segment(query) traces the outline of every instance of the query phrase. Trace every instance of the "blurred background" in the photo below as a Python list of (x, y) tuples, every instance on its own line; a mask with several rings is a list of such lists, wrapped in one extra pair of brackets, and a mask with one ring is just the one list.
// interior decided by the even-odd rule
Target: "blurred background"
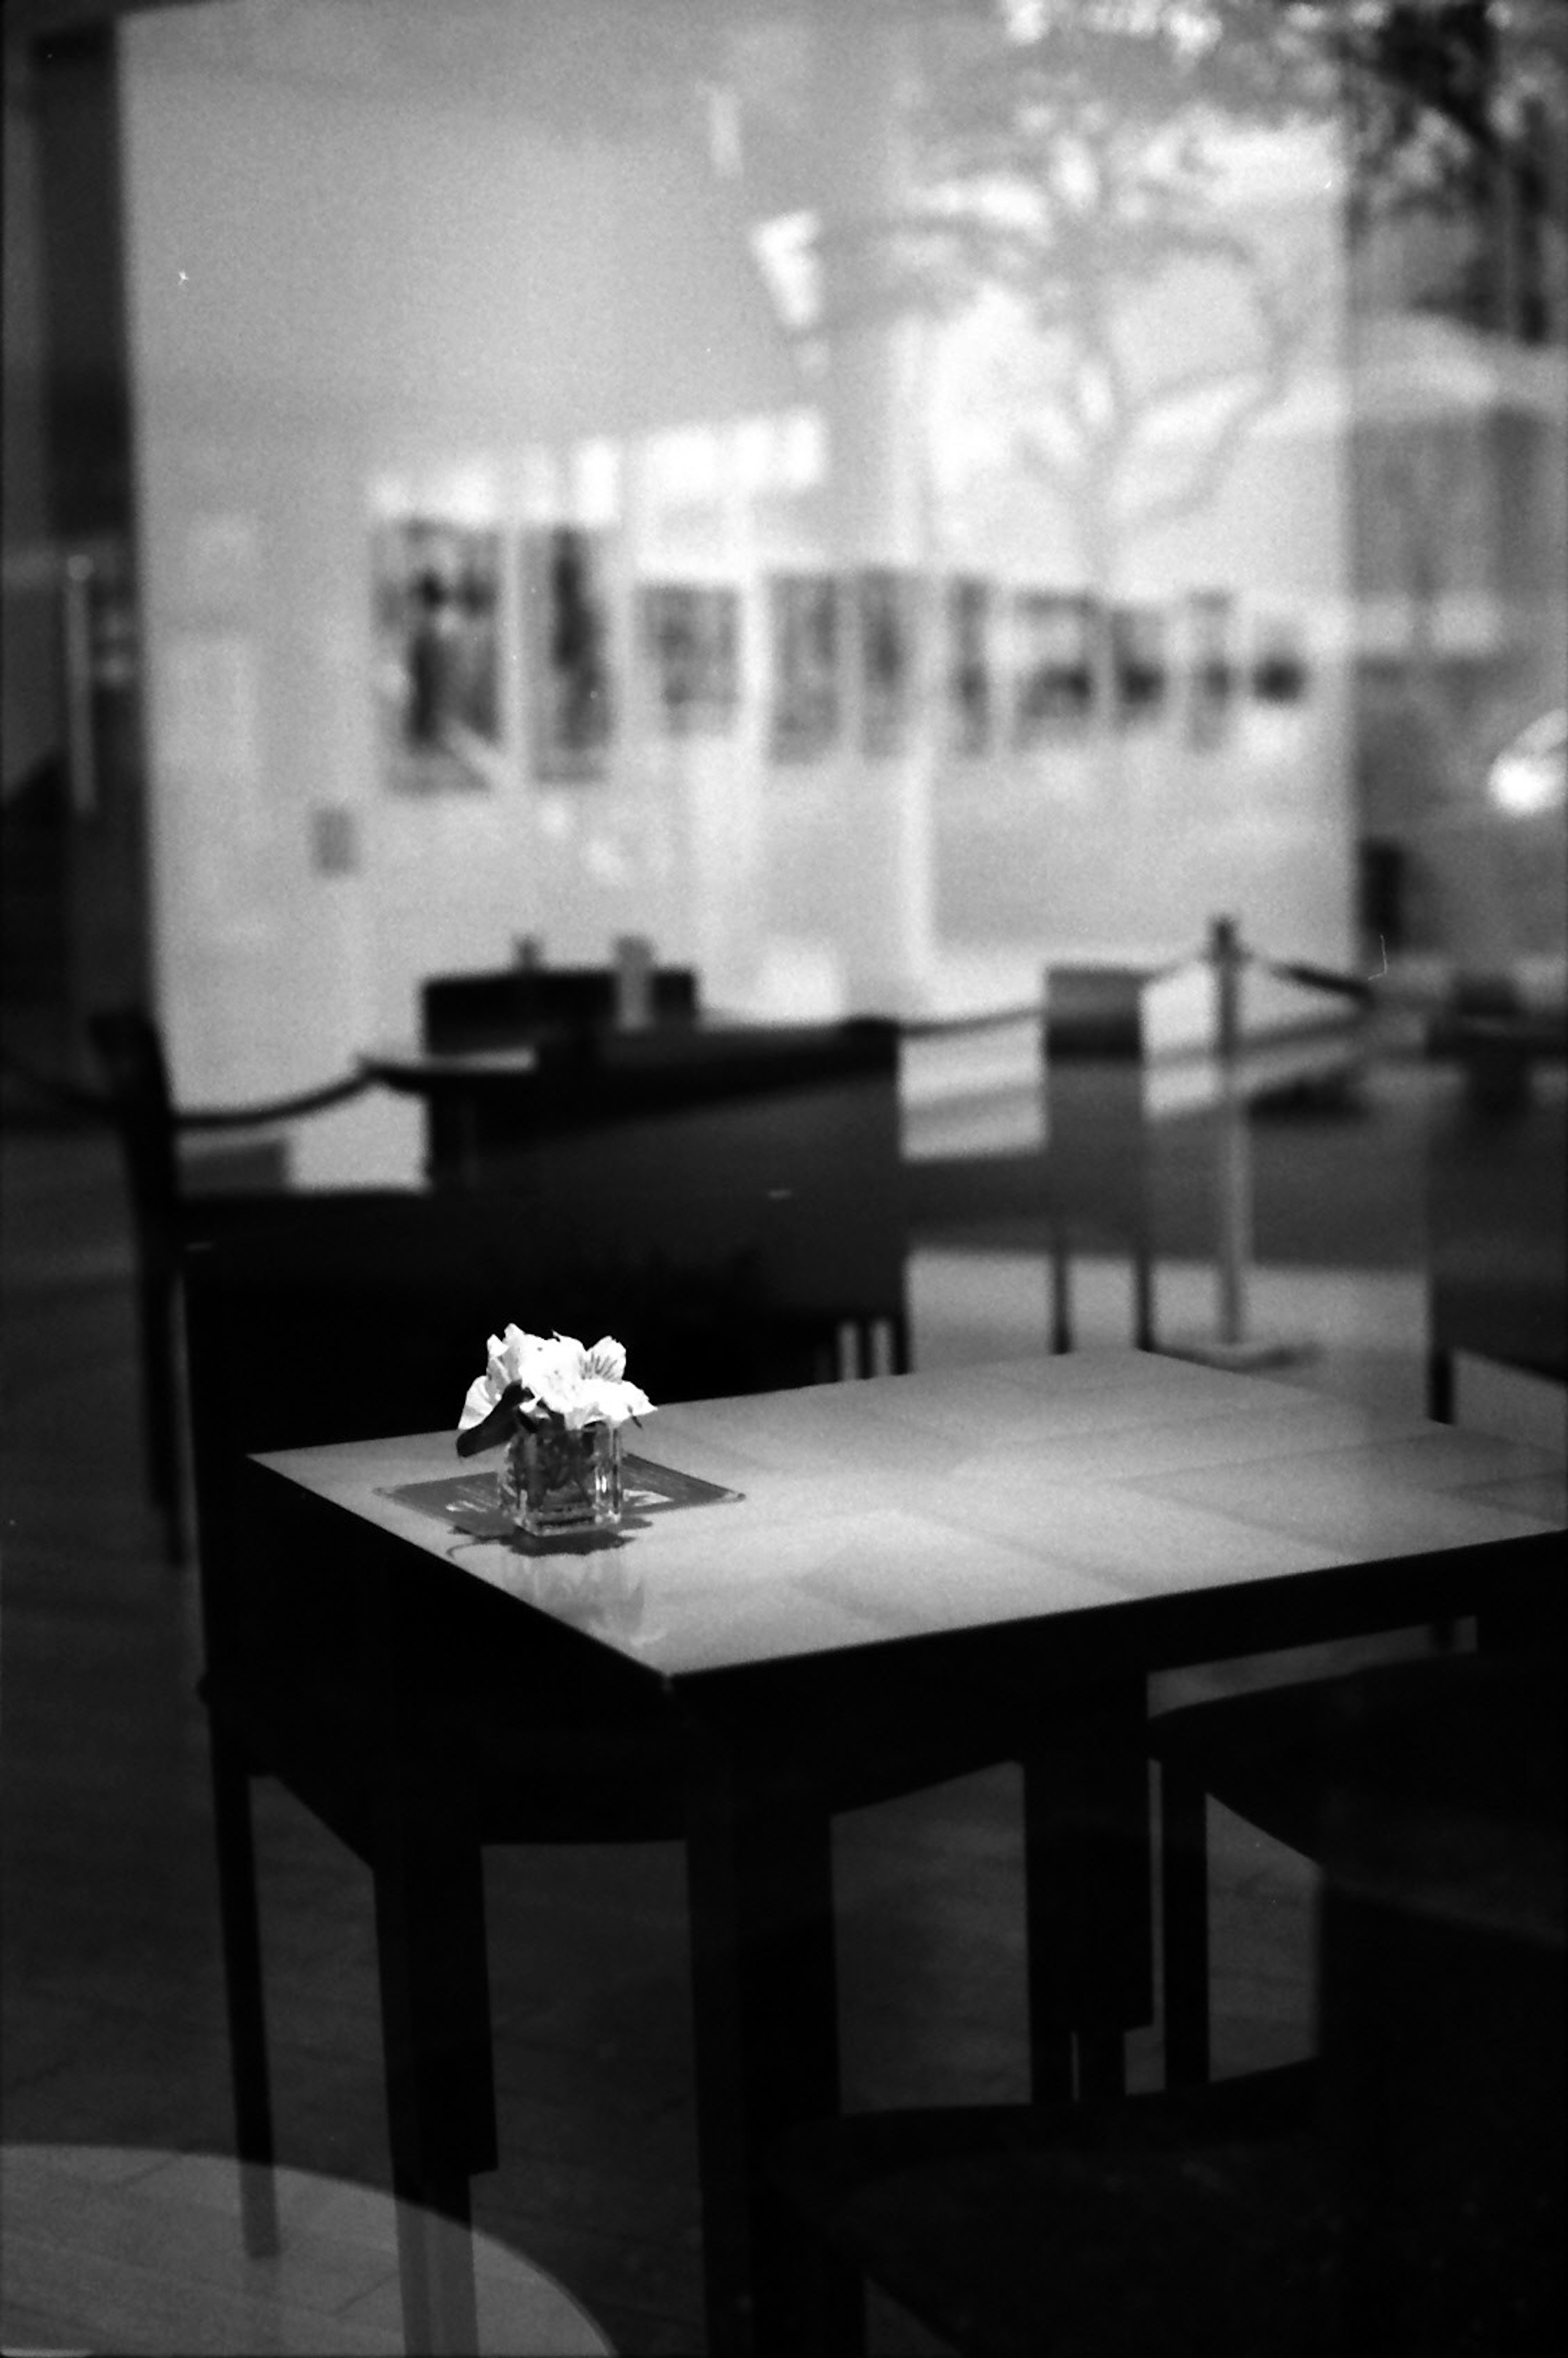
[[(308, 1087), (414, 1029), (424, 976), (505, 966), (520, 940), (573, 965), (633, 935), (700, 974), (705, 1006), (767, 1016), (944, 1015), (1034, 998), (1049, 961), (1179, 961), (1223, 909), (1263, 953), (1447, 991), (1460, 976), (1561, 999), (1567, 571), (1563, 13), (1547, 0), (1214, 0), (1128, 9), (1022, 0), (224, 0), (151, 6), (16, 0), (5, 31), (5, 1039), (55, 1071), (81, 1065), (86, 1012), (138, 998), (158, 1016), (178, 1099), (222, 1102)], [(406, 1180), (417, 1164), (417, 1109), (379, 1094), (302, 1131), (292, 1150), (306, 1178)]]
[[(1058, 1255), (1071, 1243), (1071, 1340), (1212, 1339), (1227, 1320), (1292, 1380), (1413, 1415), (1426, 1410), (1563, 1449), (1568, 806), (1568, 7), (1541, 0), (13, 0), (5, 7), (0, 1076), (6, 1550), (6, 2113), (12, 2140), (222, 2153), (231, 2133), (192, 1566), (183, 1561), (173, 1312), (178, 1251), (210, 1190), (410, 1190), (525, 1182), (557, 1222), (601, 1186), (627, 1250), (707, 1254), (699, 1302), (730, 1337), (733, 1269), (880, 1326), (878, 1365), (961, 1366), (1062, 1340)], [(562, 2274), (625, 2348), (689, 2351), (699, 2331), (681, 1866), (674, 1852), (582, 1864), (495, 1868), (497, 2011), (512, 2168), (483, 2184), (483, 2222)], [(1021, 2074), (1016, 1811), (993, 1778), (844, 1826), (840, 1853), (856, 2093), (883, 2104), (1012, 2092)], [(373, 1954), (362, 1882), (322, 1830), (276, 1792), (262, 1802), (281, 2112), (301, 2166), (384, 2184)], [(1299, 1860), (1233, 1827), (1216, 1841), (1216, 1892), (1236, 1960), (1215, 2001), (1225, 2068), (1290, 2057), (1310, 2039), (1309, 1887)], [(442, 1098), (443, 1055), (506, 1043), (544, 1060), (513, 1109)], [(94, 1019), (118, 1011), (152, 1060), (107, 1071)], [(710, 1221), (691, 1172), (745, 1200), (743, 1227)]]

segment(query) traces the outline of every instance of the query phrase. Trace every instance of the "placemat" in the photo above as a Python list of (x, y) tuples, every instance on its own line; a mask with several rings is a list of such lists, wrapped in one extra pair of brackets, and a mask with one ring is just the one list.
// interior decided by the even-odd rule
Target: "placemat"
[[(384, 1494), (438, 1521), (472, 1536), (502, 1537), (511, 1531), (511, 1520), (498, 1496), (499, 1465), (481, 1468), (459, 1468), (448, 1478), (395, 1486)], [(673, 1509), (738, 1500), (743, 1494), (626, 1452), (622, 1457), (623, 1510), (628, 1516), (664, 1513)]]

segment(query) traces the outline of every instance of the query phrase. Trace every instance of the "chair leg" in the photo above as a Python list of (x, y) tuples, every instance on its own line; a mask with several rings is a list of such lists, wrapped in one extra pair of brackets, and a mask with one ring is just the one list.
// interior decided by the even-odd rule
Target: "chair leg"
[(1431, 1422), (1454, 1422), (1454, 1362), (1452, 1352), (1445, 1348), (1434, 1347), (1429, 1351), (1427, 1359), (1426, 1413)]
[(795, 2358), (806, 2350), (857, 2358), (864, 2343), (864, 2299), (857, 2271), (832, 2253), (803, 2257), (804, 2235), (765, 2173), (765, 2156), (774, 2140), (800, 2121), (832, 2117), (838, 2110), (838, 2020), (829, 1822), (820, 1797), (758, 1774), (718, 1739), (695, 1734), (687, 1790), (687, 1859), (707, 2344), (712, 2358)]
[(274, 2166), (275, 2162), (249, 1763), (213, 1714), (209, 1725), (222, 1931), (244, 2247), (253, 2258), (276, 2255), (279, 2246)]
[(1161, 1902), (1163, 1951), (1162, 1986), (1166, 2085), (1173, 2087), (1203, 2084), (1210, 2076), (1210, 1958), (1206, 1825), (1207, 1796), (1200, 1783), (1168, 1766), (1161, 1770)]
[(165, 1521), (167, 1552), (171, 1563), (183, 1564), (186, 1555), (182, 1455), (179, 1443), (179, 1394), (176, 1337), (177, 1295), (172, 1274), (159, 1267), (143, 1265), (137, 1284), (144, 1437), (148, 1494)]
[(1057, 1826), (1047, 1770), (1027, 1758), (1022, 1764), (1027, 1990), (1032, 2101), (1039, 2105), (1070, 2103), (1074, 2093), (1074, 2033), (1045, 1963), (1073, 1901), (1063, 1890)]
[(1051, 1349), (1054, 1354), (1065, 1354), (1073, 1348), (1070, 1257), (1067, 1241), (1059, 1229), (1053, 1228), (1050, 1246), (1051, 1305)]
[(1153, 1260), (1148, 1236), (1141, 1230), (1134, 1239), (1132, 1254), (1134, 1325), (1134, 1345), (1140, 1350), (1153, 1353), (1157, 1348), (1155, 1324)]
[[(1426, 1415), (1432, 1422), (1453, 1424), (1455, 1412), (1454, 1361), (1452, 1350), (1434, 1347), (1427, 1354)], [(1432, 1639), (1438, 1652), (1453, 1651), (1457, 1640), (1456, 1624), (1449, 1617), (1432, 1624)]]

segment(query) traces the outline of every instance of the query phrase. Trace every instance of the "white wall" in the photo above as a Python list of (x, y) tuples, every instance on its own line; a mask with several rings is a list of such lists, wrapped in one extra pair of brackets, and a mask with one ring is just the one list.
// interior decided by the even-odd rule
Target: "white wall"
[[(1048, 956), (1170, 956), (1195, 945), (1215, 909), (1233, 909), (1262, 947), (1342, 963), (1350, 944), (1340, 441), (1312, 404), (1336, 361), (1333, 289), (1296, 411), (1279, 409), (1215, 504), (1128, 554), (1125, 588), (1162, 597), (1220, 581), (1252, 606), (1304, 614), (1314, 687), (1304, 707), (1246, 716), (1222, 758), (1188, 755), (1173, 723), (1115, 750), (955, 765), (928, 752), (908, 770), (918, 824), (854, 754), (792, 771), (769, 766), (763, 708), (767, 570), (844, 556), (834, 482), (815, 481), (807, 418), (813, 399), (753, 269), (736, 184), (709, 168), (698, 102), (652, 124), (599, 92), (591, 47), (565, 71), (575, 110), (541, 105), (516, 41), (501, 60), (490, 12), (444, 7), (441, 72), (414, 72), (396, 43), (434, 38), (430, 13), (400, 0), (364, 9), (230, 0), (124, 26), (127, 196), (149, 681), (157, 972), (177, 1087), (187, 1101), (229, 1101), (326, 1079), (371, 1041), (411, 1037), (423, 974), (504, 963), (518, 935), (542, 935), (552, 957), (600, 959), (616, 933), (649, 932), (665, 956), (698, 961), (710, 1002), (756, 1001), (777, 976), (814, 976), (825, 1005), (844, 989), (845, 946), (892, 891), (904, 897), (882, 930), (909, 990), (941, 1001), (946, 964), (997, 946), (1035, 972)], [(623, 577), (733, 580), (745, 592), (745, 701), (733, 736), (676, 741), (657, 735), (629, 676), (626, 724), (605, 781), (546, 786), (530, 774), (520, 586), (510, 541), (503, 587), (504, 752), (491, 790), (416, 796), (389, 790), (374, 727), (369, 532), (377, 516), (424, 512), (514, 531), (532, 522), (613, 522)], [(1078, 561), (1052, 504), (1009, 472), (939, 491), (932, 547), (1001, 583), (1075, 587)], [(407, 1175), (416, 1130), (409, 1108), (377, 1098), (308, 1130), (301, 1147), (309, 1173)], [(323, 874), (313, 851), (323, 813), (347, 814), (351, 871)], [(1326, 187), (1307, 201), (1307, 231), (1333, 255), (1337, 200)], [(904, 872), (866, 855), (871, 807)], [(900, 429), (942, 436), (941, 373), (930, 374), (931, 416)], [(901, 918), (925, 894), (946, 939)]]
[[(555, 957), (600, 957), (616, 932), (651, 930), (665, 952), (723, 963), (724, 853), (711, 818), (713, 755), (657, 766), (626, 760), (606, 785), (541, 794), (516, 758), (497, 791), (429, 797), (394, 795), (382, 779), (373, 719), (370, 525), (388, 505), (503, 525), (588, 516), (572, 460), (587, 442), (682, 419), (782, 407), (794, 375), (742, 246), (715, 209), (693, 140), (557, 137), (490, 86), (476, 50), (465, 96), (376, 89), (373, 70), (327, 82), (292, 70), (263, 11), (241, 7), (137, 19), (125, 26), (124, 103), (155, 826), (157, 975), (177, 1085), (187, 1100), (234, 1100), (340, 1072), (368, 1042), (413, 1034), (417, 979), (430, 971), (504, 962), (516, 935), (543, 933)], [(312, 1129), (307, 1152), (375, 1153), (369, 1128), (387, 1130), (383, 1163), (406, 1161), (407, 1120), (380, 1102)], [(520, 586), (510, 563), (503, 580), (508, 734), (523, 741)], [(352, 874), (319, 874), (311, 854), (318, 812), (350, 811), (358, 859)], [(700, 921), (676, 860), (692, 832), (716, 879)], [(224, 46), (219, 19), (250, 15), (269, 41)]]

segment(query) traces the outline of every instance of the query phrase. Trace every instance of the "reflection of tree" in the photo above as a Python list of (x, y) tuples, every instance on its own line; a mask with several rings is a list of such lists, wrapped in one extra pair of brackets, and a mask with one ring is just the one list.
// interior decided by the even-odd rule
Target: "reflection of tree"
[[(959, 316), (983, 294), (1006, 297), (1039, 354), (1016, 429), (1015, 456), (1059, 497), (1075, 521), (1092, 575), (1104, 580), (1127, 539), (1206, 503), (1218, 492), (1258, 422), (1286, 394), (1314, 324), (1314, 287), (1298, 257), (1271, 250), (1262, 219), (1226, 197), (1222, 162), (1229, 135), (1331, 129), (1344, 171), (1346, 225), (1359, 236), (1423, 206), (1438, 213), (1475, 204), (1478, 172), (1508, 185), (1516, 214), (1537, 222), (1551, 198), (1541, 125), (1562, 119), (1568, 8), (1559, 0), (1187, 0), (1159, 5), (1108, 0), (978, 0), (921, 19), (919, 98), (909, 110), (914, 194), (881, 218), (829, 216), (819, 234), (827, 306), (815, 331), (831, 341), (879, 315)], [(1227, 317), (1207, 351), (1162, 361), (1148, 319), (1183, 284)]]
[[(1288, 75), (1280, 70), (1278, 16), (1231, 1), (1214, 9), (1127, 7), (1114, 0), (1075, 0), (1075, 5), (971, 13), (926, 24), (920, 101), (912, 119), (917, 194), (882, 221), (830, 219), (822, 234), (829, 306), (822, 325), (829, 339), (875, 308), (958, 316), (983, 296), (1003, 298), (1025, 333), (1015, 346), (1038, 357), (1015, 395), (1014, 457), (1058, 497), (1074, 521), (1091, 580), (1108, 587), (1125, 540), (1213, 498), (1257, 421), (1286, 391), (1314, 311), (1298, 266), (1289, 278), (1219, 189), (1217, 132), (1275, 125), (1330, 103), (1333, 74), (1319, 43), (1296, 41)], [(1189, 334), (1163, 359), (1148, 314), (1183, 279), (1204, 300), (1226, 303), (1229, 324), (1208, 346)], [(871, 251), (880, 257), (875, 270), (846, 262)], [(831, 291), (849, 287), (849, 312)], [(1158, 449), (1158, 471), (1140, 463)]]
[(1553, 234), (1561, 241), (1565, 188), (1563, 144), (1568, 135), (1568, 12), (1560, 0), (1313, 0), (1307, 11), (1320, 22), (1340, 64), (1351, 174), (1352, 228), (1363, 238), (1384, 225), (1422, 217), (1463, 229), (1470, 252), (1449, 306), (1474, 324), (1543, 341), (1563, 321), (1562, 253), (1552, 254)]

